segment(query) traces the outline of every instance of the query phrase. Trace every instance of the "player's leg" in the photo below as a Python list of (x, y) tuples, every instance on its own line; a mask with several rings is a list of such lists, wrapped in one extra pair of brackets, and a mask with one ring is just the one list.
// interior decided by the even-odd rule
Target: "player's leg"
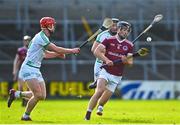
[(23, 80), (20, 78), (18, 78), (18, 89), (19, 91), (23, 91), (23, 88), (24, 80)]
[(114, 92), (117, 87), (118, 83), (120, 83), (122, 77), (120, 76), (114, 76), (106, 72), (106, 76), (108, 77), (109, 81), (107, 85), (106, 84), (106, 89), (102, 95), (98, 102), (97, 115), (102, 115), (103, 113), (103, 107), (108, 101)]
[[(25, 79), (24, 75), (22, 70), (21, 69), (18, 75), (18, 82), (20, 93), (20, 97), (24, 98), (22, 99), (27, 101), (25, 103), (29, 102), (28, 101), (32, 96), (33, 95), (31, 91), (29, 91), (29, 89), (26, 90), (28, 91), (23, 91), (23, 87), (25, 86), (25, 82), (27, 87), (28, 88), (28, 86), (26, 82)], [(29, 67), (24, 70), (27, 71), (25, 70), (29, 68)], [(30, 77), (29, 79), (31, 79)], [(24, 101), (22, 102), (24, 103)], [(26, 104), (25, 105), (26, 107)]]
[(95, 81), (91, 83), (88, 88), (91, 89), (92, 89), (96, 88), (97, 84), (97, 80), (93, 80)]
[(21, 93), (21, 97), (27, 100), (29, 100), (33, 95), (32, 91), (24, 91), (22, 92)]
[[(18, 79), (18, 89), (19, 91), (23, 91), (24, 85), (25, 85), (25, 81), (23, 79), (19, 78)], [(25, 98), (27, 97), (23, 98), (22, 99), (22, 106), (26, 106), (27, 103), (29, 98)], [(31, 93), (31, 95), (32, 95), (32, 94)], [(29, 96), (28, 95), (28, 97), (29, 97)]]
[(43, 94), (47, 91), (45, 89), (45, 85), (44, 81), (42, 81), (40, 82), (39, 80), (35, 79), (30, 79), (32, 80), (27, 80), (28, 87), (29, 87), (33, 94), (33, 95), (29, 100), (27, 104), (25, 112), (22, 118), (22, 120), (31, 120), (30, 118), (30, 114), (40, 99), (41, 100), (45, 99), (45, 97), (47, 95)]
[(10, 107), (13, 101), (17, 98), (23, 98), (29, 100), (32, 96), (33, 95), (31, 91), (27, 91), (23, 92), (21, 91), (17, 91), (13, 89), (12, 89), (9, 91), (9, 95), (7, 103), (8, 101), (8, 107)]
[(107, 83), (105, 79), (101, 78), (100, 77), (97, 81), (97, 87), (94, 94), (93, 95), (90, 100), (88, 106), (85, 118), (85, 120), (90, 120), (91, 113), (92, 111), (95, 107), (97, 103), (99, 98), (100, 98), (106, 87), (105, 88), (106, 83)]
[(100, 68), (102, 65), (102, 63), (96, 61), (94, 65), (94, 82), (90, 84), (88, 88), (91, 89), (92, 89), (96, 88), (97, 84), (97, 80), (99, 76), (99, 74), (101, 70), (101, 68)]
[(102, 95), (98, 102), (97, 113), (96, 111), (97, 115), (101, 115), (100, 116), (103, 114), (103, 106), (107, 103), (111, 96), (112, 96), (113, 92), (107, 89), (106, 89)]

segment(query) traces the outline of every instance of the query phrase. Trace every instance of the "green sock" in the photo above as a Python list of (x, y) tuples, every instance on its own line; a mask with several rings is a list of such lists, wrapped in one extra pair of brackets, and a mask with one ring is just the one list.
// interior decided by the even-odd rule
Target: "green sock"
[(22, 92), (20, 92), (20, 97), (22, 97)]
[(25, 112), (25, 115), (30, 115), (30, 113), (29, 112)]

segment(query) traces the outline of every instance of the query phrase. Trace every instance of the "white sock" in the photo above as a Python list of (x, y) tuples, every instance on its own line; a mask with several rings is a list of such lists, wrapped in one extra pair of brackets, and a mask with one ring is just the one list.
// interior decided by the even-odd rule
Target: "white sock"
[(24, 113), (23, 116), (23, 118), (28, 118), (30, 116), (28, 114)]
[(99, 109), (103, 109), (103, 106), (99, 105), (98, 108)]
[(87, 109), (88, 112), (92, 112), (92, 109)]
[(15, 97), (18, 98), (20, 98), (20, 95), (21, 91), (16, 91), (15, 93)]

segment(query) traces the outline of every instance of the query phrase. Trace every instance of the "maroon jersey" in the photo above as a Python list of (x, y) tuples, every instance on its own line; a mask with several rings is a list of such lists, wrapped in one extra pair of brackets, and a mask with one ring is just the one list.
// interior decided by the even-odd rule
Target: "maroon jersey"
[[(133, 44), (129, 41), (125, 39), (121, 41), (117, 38), (119, 36), (115, 36), (111, 37), (107, 39), (106, 39), (101, 43), (106, 47), (106, 51), (105, 56), (112, 61), (114, 61), (118, 59), (121, 59), (123, 55), (124, 56), (127, 56), (128, 53), (132, 53), (133, 51)], [(112, 66), (109, 66), (105, 67), (105, 70), (109, 73), (113, 75), (120, 76), (122, 76), (124, 67), (124, 64), (122, 63), (117, 64)]]
[(23, 62), (26, 56), (27, 50), (27, 48), (25, 47), (20, 47), (19, 49), (18, 47), (17, 53), (21, 62)]

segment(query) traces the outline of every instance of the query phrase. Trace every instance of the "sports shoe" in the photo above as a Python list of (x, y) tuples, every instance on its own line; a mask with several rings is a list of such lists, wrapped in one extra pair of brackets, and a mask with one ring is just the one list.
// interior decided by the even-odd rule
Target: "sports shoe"
[(90, 84), (88, 88), (91, 89), (92, 89), (96, 88), (97, 84), (97, 80), (95, 81), (94, 82)]
[(33, 120), (29, 117), (22, 117), (21, 120), (26, 121), (31, 121)]
[(104, 115), (103, 114), (103, 108), (102, 107), (98, 107), (96, 114), (100, 116)]
[(17, 92), (13, 89), (12, 88), (9, 92), (8, 103), (8, 107), (10, 107), (12, 103), (16, 98), (15, 97), (15, 92)]
[(85, 120), (90, 120), (91, 114), (92, 113), (88, 111), (87, 110), (86, 115), (84, 119)]

